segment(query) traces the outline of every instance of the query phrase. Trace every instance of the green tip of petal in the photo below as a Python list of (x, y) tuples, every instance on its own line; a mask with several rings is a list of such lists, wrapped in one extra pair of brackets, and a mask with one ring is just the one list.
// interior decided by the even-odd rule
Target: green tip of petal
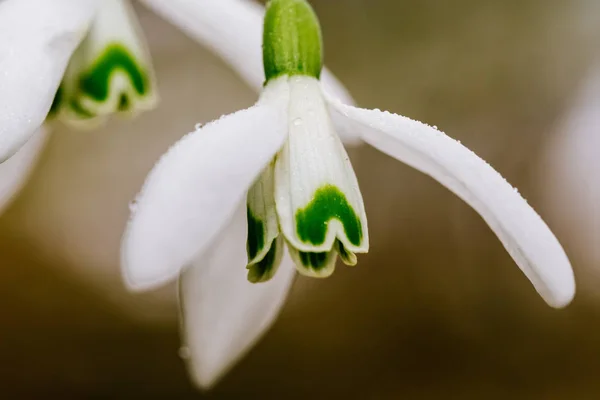
[(340, 256), (340, 257), (344, 263), (345, 264), (349, 266), (355, 266), (357, 263), (357, 256), (352, 252), (348, 250), (344, 247), (343, 243), (338, 240), (336, 243), (337, 251)]
[(64, 89), (62, 85), (60, 85), (55, 94), (54, 98), (47, 116), (47, 119), (51, 119), (57, 116), (61, 107), (62, 107), (64, 100)]
[(153, 80), (150, 72), (125, 45), (116, 42), (108, 44), (88, 67), (84, 68), (76, 62), (72, 65), (56, 94), (48, 118), (56, 117), (64, 122), (83, 128), (96, 126), (103, 117), (113, 114), (135, 114), (139, 111), (154, 108), (157, 101)]
[(322, 68), (322, 42), (321, 31), (318, 19), (314, 11), (307, 1), (301, 0), (272, 0), (268, 3), (264, 22), (263, 45), (263, 58), (266, 82), (283, 75), (305, 75), (319, 79)]
[(108, 46), (93, 65), (80, 77), (79, 87), (81, 92), (98, 102), (106, 101), (110, 93), (110, 82), (112, 77), (115, 72), (120, 71), (127, 75), (128, 79), (138, 96), (144, 96), (149, 92), (150, 80), (146, 72), (136, 60), (136, 58), (122, 45), (115, 43)]
[(247, 279), (252, 283), (256, 283), (267, 282), (274, 276), (281, 261), (283, 249), (283, 245), (282, 240), (275, 239), (271, 244), (269, 250), (262, 260), (247, 266), (248, 272)]
[(313, 199), (305, 208), (301, 209), (296, 212), (296, 228), (298, 236), (303, 242), (318, 246), (325, 242), (330, 219), (337, 219), (343, 226), (348, 241), (353, 245), (360, 246), (363, 238), (362, 225), (360, 218), (349, 203), (345, 195), (336, 187), (332, 185), (325, 185), (316, 191)]
[(316, 278), (326, 278), (332, 275), (335, 269), (335, 265), (337, 257), (336, 251), (334, 250), (327, 252), (307, 252), (297, 251), (296, 249), (290, 248), (290, 254), (295, 262), (297, 271), (304, 276)]
[(265, 245), (265, 224), (258, 218), (253, 214), (249, 207), (247, 207), (247, 222), (248, 226), (247, 247), (248, 260), (253, 260), (263, 249)]
[(321, 270), (327, 266), (328, 254), (327, 252), (315, 253), (304, 252), (300, 252), (299, 256), (303, 266), (316, 270)]

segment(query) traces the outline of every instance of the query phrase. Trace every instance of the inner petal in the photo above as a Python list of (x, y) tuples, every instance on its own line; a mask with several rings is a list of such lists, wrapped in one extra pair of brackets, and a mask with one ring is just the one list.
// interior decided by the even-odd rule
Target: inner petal
[(346, 152), (335, 131), (324, 102), (319, 82), (314, 78), (300, 76), (290, 78), (290, 109), (289, 138), (277, 158), (275, 169), (275, 195), (277, 211), (282, 232), (289, 244), (302, 253), (331, 253), (337, 240), (343, 243), (344, 248), (351, 252), (363, 253), (368, 251), (368, 238), (366, 217), (363, 202), (358, 183)]
[(274, 191), (274, 168), (272, 162), (264, 171), (248, 192), (247, 199), (247, 211), (248, 233), (247, 243), (248, 263), (248, 280), (254, 283), (269, 281), (276, 272), (283, 254), (283, 239), (281, 237), (275, 208)]
[(334, 271), (337, 258), (337, 253), (335, 249), (327, 252), (301, 252), (289, 245), (288, 247), (290, 255), (296, 266), (297, 271), (301, 274), (309, 277), (318, 278), (325, 278), (330, 276)]

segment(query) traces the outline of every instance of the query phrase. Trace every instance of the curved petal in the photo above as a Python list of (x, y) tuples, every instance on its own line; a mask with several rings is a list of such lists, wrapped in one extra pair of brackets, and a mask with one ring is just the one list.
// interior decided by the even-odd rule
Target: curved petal
[(234, 211), (235, 207), (246, 195), (247, 190), (283, 144), (287, 136), (287, 120), (288, 88), (287, 81), (280, 79), (267, 86), (260, 102), (251, 108), (222, 118), (205, 126), (186, 136), (173, 146), (159, 161), (149, 175), (135, 203), (134, 211), (122, 241), (122, 264), (127, 283), (134, 289), (144, 289), (156, 286), (176, 277), (183, 266), (188, 264), (210, 244)]
[[(264, 77), (262, 58), (262, 38), (264, 7), (253, 0), (139, 0), (154, 11), (178, 27), (192, 38), (209, 48), (223, 59), (253, 88), (258, 91), (263, 87)], [(353, 104), (353, 100), (348, 92), (328, 70), (323, 70), (322, 80), (326, 89), (346, 104)]]
[(247, 262), (246, 247), (246, 207), (243, 203), (228, 226), (203, 257), (197, 260), (182, 274), (180, 282), (180, 299), (182, 306), (184, 347), (191, 377), (202, 388), (209, 388), (225, 373), (254, 345), (273, 323), (284, 302), (296, 272), (288, 255), (284, 256), (281, 267), (269, 282), (254, 284), (246, 280), (245, 267)]
[(24, 146), (19, 149), (15, 155), (0, 165), (0, 214), (7, 207), (25, 184), (37, 161), (48, 136), (49, 129), (42, 126)]
[(569, 262), (559, 242), (541, 218), (503, 177), (488, 164), (458, 142), (432, 127), (405, 117), (377, 110), (366, 110), (344, 105), (335, 101), (330, 102), (331, 109), (352, 121), (353, 128), (362, 134), (363, 140), (385, 153), (432, 177), (460, 197), (478, 212), (500, 239), (507, 250), (547, 303), (554, 307), (565, 307), (573, 298), (575, 290), (573, 273)]
[(96, 0), (6, 0), (0, 3), (0, 101), (0, 162), (4, 161), (15, 153), (34, 133), (42, 124), (47, 115), (70, 58), (85, 34), (95, 10)]

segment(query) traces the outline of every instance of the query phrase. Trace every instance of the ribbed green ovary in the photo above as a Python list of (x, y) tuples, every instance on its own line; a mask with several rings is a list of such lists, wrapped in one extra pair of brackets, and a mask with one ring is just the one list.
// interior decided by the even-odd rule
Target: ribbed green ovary
[[(98, 59), (88, 70), (83, 73), (79, 79), (79, 90), (86, 95), (99, 102), (106, 101), (110, 93), (110, 80), (113, 73), (117, 71), (125, 72), (129, 77), (134, 89), (138, 95), (143, 96), (149, 91), (150, 81), (144, 69), (140, 67), (135, 58), (123, 45), (115, 43), (108, 46)], [(128, 107), (129, 100), (121, 98), (119, 102), (119, 108)]]
[(348, 241), (355, 246), (360, 246), (363, 237), (362, 226), (360, 219), (348, 201), (345, 195), (335, 186), (327, 184), (316, 191), (312, 201), (304, 208), (296, 211), (296, 227), (299, 238), (304, 242), (312, 244), (316, 246), (322, 245), (325, 241), (330, 221), (334, 219), (339, 221), (343, 226)]
[(283, 75), (293, 76), (298, 75), (304, 75), (316, 78), (320, 77), (322, 66), (322, 42), (320, 26), (316, 15), (310, 5), (305, 0), (271, 0), (267, 5), (267, 9), (264, 20), (263, 39), (263, 60), (266, 82)]

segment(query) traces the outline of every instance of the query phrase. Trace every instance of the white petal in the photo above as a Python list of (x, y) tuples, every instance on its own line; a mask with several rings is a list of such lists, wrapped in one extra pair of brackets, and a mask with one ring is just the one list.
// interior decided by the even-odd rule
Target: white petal
[(49, 133), (49, 129), (42, 126), (25, 145), (18, 150), (17, 153), (5, 162), (0, 164), (0, 213), (5, 209), (20, 190), (25, 184), (36, 163), (43, 148)]
[(353, 122), (354, 129), (362, 134), (364, 140), (381, 151), (431, 176), (449, 189), (475, 209), (491, 227), (513, 258), (541, 295), (552, 307), (565, 307), (574, 297), (575, 287), (573, 274), (569, 261), (557, 239), (540, 217), (521, 196), (498, 172), (468, 149), (436, 129), (405, 117), (376, 110), (363, 110), (331, 101), (332, 112), (339, 112)]
[(247, 261), (246, 250), (246, 208), (244, 204), (237, 212), (230, 224), (222, 233), (217, 241), (211, 245), (211, 250), (198, 260), (182, 274), (180, 285), (180, 298), (182, 303), (183, 323), (183, 332), (190, 374), (195, 382), (202, 388), (209, 388), (221, 377), (255, 344), (271, 325), (280, 311), (290, 287), (295, 273), (290, 258), (286, 255), (276, 275), (268, 282), (256, 284), (247, 281), (244, 267)]
[(337, 259), (337, 248), (327, 252), (316, 253), (312, 252), (300, 252), (292, 246), (288, 246), (288, 250), (298, 272), (303, 275), (314, 278), (325, 278), (331, 276), (334, 272)]
[(64, 121), (80, 124), (84, 120), (87, 125), (91, 122), (100, 123), (102, 119), (93, 121), (93, 117), (104, 116), (119, 112), (135, 114), (141, 111), (152, 109), (157, 104), (156, 84), (150, 56), (140, 27), (129, 0), (102, 0), (87, 35), (74, 55), (67, 70), (62, 88), (62, 111), (60, 115)]
[(262, 260), (269, 250), (270, 244), (280, 234), (277, 216), (275, 208), (274, 191), (274, 163), (271, 163), (262, 173), (259, 178), (248, 191), (247, 199), (248, 215), (249, 219), (252, 220), (252, 224), (257, 226), (250, 229), (252, 236), (263, 236), (262, 244), (256, 243), (252, 250), (249, 247), (249, 263)]
[(246, 195), (247, 190), (280, 148), (287, 137), (287, 119), (288, 85), (287, 80), (279, 79), (266, 87), (259, 103), (251, 108), (222, 118), (184, 137), (165, 154), (150, 173), (136, 201), (136, 205), (122, 242), (122, 264), (126, 280), (132, 288), (143, 289), (156, 286), (176, 277), (183, 266), (188, 264), (210, 244), (234, 211), (235, 207)]
[(42, 124), (49, 110), (69, 60), (86, 32), (94, 12), (96, 0), (5, 0), (0, 3), (0, 94), (0, 162), (5, 160), (16, 152), (34, 133)]
[(358, 183), (347, 154), (332, 125), (319, 82), (312, 78), (300, 76), (290, 78), (290, 131), (288, 139), (277, 159), (275, 170), (275, 198), (281, 229), (289, 243), (299, 251), (318, 253), (328, 252), (333, 249), (336, 240), (343, 242), (345, 248), (353, 252), (367, 252), (369, 246), (366, 216)]
[[(262, 55), (262, 38), (264, 7), (255, 1), (249, 0), (140, 0), (150, 8), (178, 27), (192, 38), (211, 49), (223, 59), (252, 87), (257, 91), (261, 89), (264, 82), (264, 77)], [(353, 100), (347, 91), (329, 71), (324, 69), (322, 79), (326, 88), (331, 94), (347, 104), (353, 104)]]

